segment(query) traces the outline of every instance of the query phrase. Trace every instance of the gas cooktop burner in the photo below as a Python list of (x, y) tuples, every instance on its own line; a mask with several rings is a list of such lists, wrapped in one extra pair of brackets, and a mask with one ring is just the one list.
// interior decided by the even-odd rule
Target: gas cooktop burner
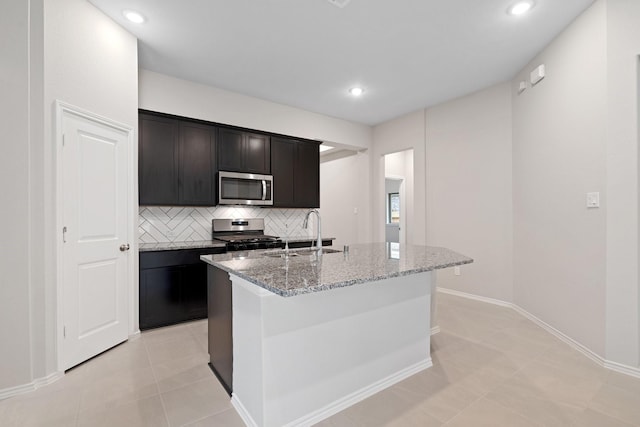
[(227, 251), (234, 251), (256, 249), (269, 249), (282, 247), (282, 241), (277, 237), (264, 234), (264, 219), (214, 219), (212, 222), (212, 238), (218, 240), (225, 242)]
[(223, 241), (230, 243), (257, 242), (267, 242), (276, 241), (280, 239), (275, 236), (271, 236), (262, 234), (238, 233), (239, 234), (223, 235), (218, 235), (214, 236), (215, 239)]

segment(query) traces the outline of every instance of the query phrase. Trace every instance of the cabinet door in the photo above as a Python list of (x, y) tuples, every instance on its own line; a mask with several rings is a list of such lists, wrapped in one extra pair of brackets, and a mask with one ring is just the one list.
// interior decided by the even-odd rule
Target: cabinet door
[(181, 302), (182, 298), (181, 291), (181, 285), (184, 267), (180, 266), (173, 266), (171, 267), (166, 267), (143, 270), (140, 271), (140, 276), (139, 317), (141, 330), (173, 324), (181, 321), (183, 317), (183, 308)]
[(207, 317), (207, 265), (203, 261), (201, 264), (189, 265), (185, 267), (181, 285), (182, 289), (182, 304), (184, 311), (184, 320), (194, 319)]
[(287, 139), (271, 137), (271, 172), (273, 176), (273, 190), (274, 202), (273, 207), (294, 207), (294, 163), (296, 159), (296, 141)]
[(218, 129), (218, 162), (219, 170), (227, 171), (242, 172), (243, 170), (244, 134), (240, 131), (223, 128)]
[(178, 184), (178, 143), (179, 131), (178, 122), (171, 119), (141, 114), (139, 120), (139, 205), (175, 205), (179, 203)]
[(320, 206), (319, 154), (319, 148), (318, 144), (311, 142), (301, 142), (297, 143), (297, 151), (296, 160), (294, 164), (294, 198), (296, 207), (317, 208)]
[(215, 127), (184, 122), (180, 124), (179, 165), (179, 173), (180, 205), (189, 205), (212, 206), (216, 204), (216, 193), (215, 172), (216, 165), (215, 150), (216, 146), (215, 137)]
[(244, 171), (247, 172), (261, 174), (270, 174), (271, 170), (270, 157), (270, 144), (269, 137), (265, 135), (246, 133), (245, 135), (244, 148)]

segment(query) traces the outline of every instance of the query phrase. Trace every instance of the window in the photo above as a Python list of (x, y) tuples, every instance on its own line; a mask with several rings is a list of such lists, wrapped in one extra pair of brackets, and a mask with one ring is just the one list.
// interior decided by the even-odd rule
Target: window
[(399, 193), (388, 193), (388, 223), (400, 223), (400, 200)]

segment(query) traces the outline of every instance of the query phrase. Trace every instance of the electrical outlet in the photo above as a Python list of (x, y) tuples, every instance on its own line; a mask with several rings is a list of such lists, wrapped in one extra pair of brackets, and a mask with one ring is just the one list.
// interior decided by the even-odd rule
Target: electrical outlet
[(461, 275), (461, 271), (459, 266), (455, 266), (454, 269), (454, 275), (459, 276)]
[(176, 232), (173, 230), (167, 230), (166, 234), (167, 238), (172, 239), (176, 238)]

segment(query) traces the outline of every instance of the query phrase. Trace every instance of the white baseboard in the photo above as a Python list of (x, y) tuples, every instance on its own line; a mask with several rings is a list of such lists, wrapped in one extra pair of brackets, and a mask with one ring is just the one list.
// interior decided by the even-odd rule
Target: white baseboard
[(287, 424), (283, 427), (292, 427), (296, 426), (305, 427), (314, 425), (327, 418), (369, 397), (433, 365), (430, 357), (424, 360), (395, 373), (372, 384), (354, 392), (319, 409)]
[(637, 378), (640, 378), (640, 369), (632, 367), (612, 361), (604, 360), (604, 367), (610, 370)]
[(29, 383), (14, 387), (4, 389), (0, 390), (0, 400), (1, 400), (32, 391), (52, 383), (56, 381), (64, 376), (64, 372), (55, 372), (45, 377), (36, 379)]
[(258, 427), (258, 425), (241, 402), (236, 393), (232, 393), (231, 404), (236, 410), (247, 427)]
[(511, 308), (513, 309), (524, 317), (530, 320), (565, 343), (596, 363), (602, 366), (605, 364), (605, 359), (600, 356), (586, 347), (550, 325), (523, 309), (517, 305), (513, 304)]
[(488, 303), (505, 307), (513, 308), (513, 304), (508, 302), (491, 298), (476, 295), (458, 291), (439, 287), (437, 287), (437, 291), (441, 293), (448, 294)]
[(530, 320), (568, 345), (599, 365), (607, 369), (617, 372), (635, 377), (640, 378), (640, 367), (634, 367), (607, 360), (580, 343), (518, 306), (518, 305), (508, 302), (453, 290), (438, 287), (437, 291), (443, 293), (505, 307), (511, 308), (526, 318)]
[[(282, 427), (309, 427), (385, 389), (423, 370), (434, 365), (430, 357), (419, 362), (378, 381), (345, 396), (313, 412), (288, 423)], [(236, 394), (232, 394), (231, 403), (247, 426), (252, 427), (258, 427), (258, 425), (246, 409)]]

